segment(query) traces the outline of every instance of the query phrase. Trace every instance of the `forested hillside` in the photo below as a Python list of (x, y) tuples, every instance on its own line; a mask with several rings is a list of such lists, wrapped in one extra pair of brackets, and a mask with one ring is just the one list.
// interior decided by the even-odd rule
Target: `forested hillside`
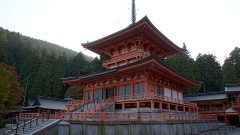
[[(15, 67), (20, 84), (23, 89), (28, 91), (26, 92), (27, 98), (33, 99), (40, 95), (40, 96), (63, 97), (66, 92), (66, 87), (62, 87), (61, 78), (74, 76), (72, 77), (80, 76), (104, 70), (101, 66), (101, 61), (97, 58), (92, 58), (83, 54), (59, 46), (48, 42), (27, 37), (15, 32), (11, 32), (0, 28), (0, 62)], [(213, 54), (199, 54), (195, 61), (191, 56), (185, 44), (183, 46), (183, 52), (172, 56), (164, 60), (169, 66), (193, 80), (200, 82), (202, 84), (200, 88), (192, 89), (188, 90), (188, 93), (222, 91), (225, 84), (240, 83), (240, 48), (236, 47), (230, 54), (229, 58), (226, 59), (222, 67)], [(69, 88), (68, 94), (80, 99), (81, 95), (81, 88)]]
[(27, 98), (35, 98), (39, 95), (44, 96), (63, 97), (65, 93), (65, 89), (63, 89), (62, 84), (60, 79), (64, 77), (73, 76), (77, 76), (85, 74), (92, 72), (96, 72), (102, 68), (96, 68), (100, 66), (99, 61), (97, 58), (94, 59), (81, 53), (76, 52), (48, 42), (27, 37), (15, 32), (11, 32), (0, 27), (0, 63), (4, 63), (15, 67), (17, 72), (19, 82), (25, 91), (27, 88)]

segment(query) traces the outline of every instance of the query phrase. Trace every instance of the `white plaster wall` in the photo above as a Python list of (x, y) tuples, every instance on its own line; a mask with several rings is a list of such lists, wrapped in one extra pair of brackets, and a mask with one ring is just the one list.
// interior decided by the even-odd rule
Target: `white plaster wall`
[(174, 99), (178, 99), (177, 91), (176, 90), (172, 90), (172, 95)]
[(171, 90), (168, 88), (164, 88), (164, 96), (172, 98), (171, 97)]
[(178, 96), (179, 100), (183, 101), (181, 100), (183, 100), (183, 96), (182, 92), (178, 92)]

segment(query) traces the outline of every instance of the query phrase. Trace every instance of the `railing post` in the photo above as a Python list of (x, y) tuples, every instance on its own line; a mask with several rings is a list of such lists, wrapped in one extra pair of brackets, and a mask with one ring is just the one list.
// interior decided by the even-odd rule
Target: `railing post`
[(36, 125), (38, 125), (38, 116), (39, 118), (38, 114), (36, 120)]
[(100, 112), (100, 121), (104, 121), (105, 112), (104, 114), (104, 112)]
[(25, 128), (25, 118), (24, 120), (23, 127), (23, 132)]
[(44, 115), (43, 112), (41, 115), (42, 119), (42, 123), (44, 120), (43, 121), (44, 117), (43, 119)]
[(30, 129), (32, 126), (32, 118), (30, 121)]
[(141, 121), (141, 113), (138, 112), (137, 115), (137, 120), (140, 121)]
[(17, 132), (19, 123), (17, 122), (16, 128), (15, 131), (15, 135), (17, 135)]

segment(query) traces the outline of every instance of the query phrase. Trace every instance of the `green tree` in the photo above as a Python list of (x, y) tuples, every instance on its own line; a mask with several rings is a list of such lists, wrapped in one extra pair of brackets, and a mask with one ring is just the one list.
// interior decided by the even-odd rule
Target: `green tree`
[(20, 87), (20, 83), (18, 82), (17, 75), (15, 71), (15, 68), (2, 63), (0, 63), (0, 110), (4, 110), (13, 108), (21, 99), (22, 97), (22, 88)]
[(77, 54), (70, 63), (70, 64), (68, 68), (67, 76), (75, 76), (73, 77), (85, 75), (90, 73), (90, 62), (86, 60), (84, 54), (80, 52), (80, 53)]
[(197, 75), (195, 63), (193, 58), (191, 58), (189, 51), (188, 51), (186, 46), (184, 43), (182, 49), (183, 51), (182, 52), (175, 55), (171, 56), (167, 59), (167, 63), (173, 68), (184, 75), (190, 78), (191, 79), (195, 80)]
[[(182, 49), (183, 50), (182, 52), (169, 57), (167, 60), (167, 62), (170, 66), (171, 67), (182, 74), (189, 78), (193, 80), (196, 80), (198, 75), (197, 68), (195, 64), (195, 62), (193, 58), (191, 57), (190, 53), (187, 49), (186, 45), (184, 43)], [(186, 93), (194, 93), (198, 92), (199, 88), (190, 88), (192, 89), (188, 89)]]
[(217, 62), (216, 58), (214, 55), (210, 54), (199, 54), (197, 57), (196, 61), (196, 65), (198, 70), (198, 73), (197, 80), (201, 81), (202, 83), (201, 91), (204, 92), (208, 92), (219, 91), (223, 90), (222, 77), (222, 72), (221, 67), (219, 62)]
[(240, 48), (236, 47), (230, 54), (230, 57), (226, 59), (223, 65), (223, 78), (224, 84), (231, 84), (240, 83)]
[(67, 93), (66, 91), (65, 97), (70, 97), (74, 99), (82, 99), (82, 88), (77, 86), (73, 86), (69, 88), (68, 87)]

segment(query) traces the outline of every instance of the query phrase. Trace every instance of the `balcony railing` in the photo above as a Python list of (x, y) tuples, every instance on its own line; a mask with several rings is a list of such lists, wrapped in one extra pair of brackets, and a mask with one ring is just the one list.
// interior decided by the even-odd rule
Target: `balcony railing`
[(142, 55), (146, 54), (142, 51), (136, 50), (135, 50), (122, 54), (120, 54), (116, 56), (114, 56), (108, 60), (105, 60), (103, 64), (104, 66), (114, 63), (127, 60), (130, 59), (140, 56), (144, 56)]
[(204, 112), (210, 111), (213, 112), (225, 111), (225, 108), (223, 107), (212, 107), (211, 109), (209, 108), (199, 108), (199, 111)]
[(179, 99), (173, 98), (166, 96), (158, 94), (154, 93), (156, 94), (150, 95), (146, 95), (142, 94), (129, 96), (130, 95), (123, 96), (119, 96), (115, 97), (115, 101), (119, 102), (123, 101), (144, 100), (152, 99), (157, 100), (169, 102), (180, 104), (193, 106), (196, 107), (197, 107), (197, 103), (190, 102), (185, 100), (181, 100)]

